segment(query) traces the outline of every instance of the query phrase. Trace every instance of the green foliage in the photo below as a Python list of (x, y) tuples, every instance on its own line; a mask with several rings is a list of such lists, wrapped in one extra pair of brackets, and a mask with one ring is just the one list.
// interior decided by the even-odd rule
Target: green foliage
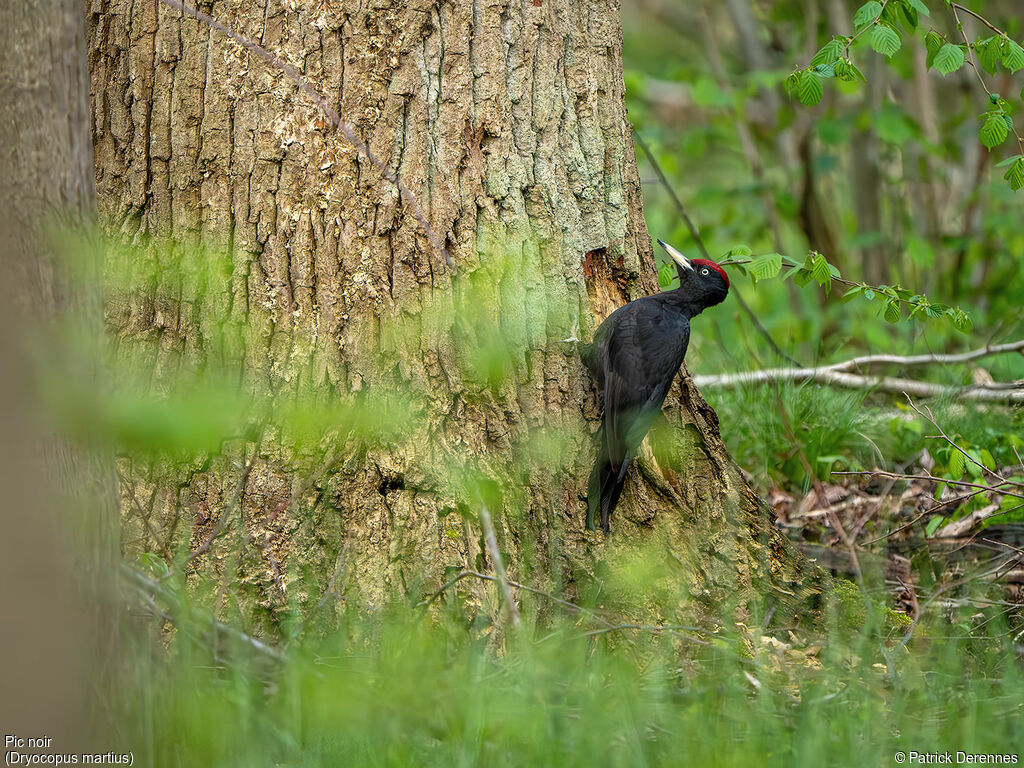
[(778, 636), (727, 622), (705, 633), (623, 630), (590, 636), (569, 617), (549, 615), (527, 603), (524, 636), (495, 643), (487, 625), (471, 618), (473, 600), (448, 591), (430, 612), (396, 603), (365, 614), (346, 612), (338, 630), (291, 648), (284, 661), (270, 666), (239, 642), (224, 642), (215, 654), (202, 641), (204, 626), (183, 624), (165, 654), (141, 653), (132, 693), (116, 703), (121, 736), (146, 766), (403, 765), (431, 766), (507, 764), (520, 766), (667, 765), (741, 765), (761, 764), (766, 756), (787, 764), (882, 765), (899, 750), (1013, 753), (1022, 723), (1024, 688), (1010, 639), (995, 607), (982, 608), (972, 639), (928, 614), (915, 630), (928, 639), (907, 648), (897, 644), (907, 626), (842, 580), (826, 601), (829, 629), (807, 638), (801, 631)]
[(877, 21), (880, 17), (883, 9), (882, 3), (875, 0), (870, 0), (857, 10), (854, 16), (854, 26), (858, 30)]
[(748, 268), (751, 277), (756, 281), (772, 278), (776, 277), (781, 270), (783, 258), (780, 254), (773, 254), (765, 254), (754, 259), (749, 263)]
[(968, 332), (974, 327), (969, 316), (963, 309), (933, 301), (921, 294), (916, 294), (899, 286), (871, 286), (866, 283), (855, 283), (843, 279), (837, 267), (829, 263), (822, 254), (811, 251), (801, 266), (781, 254), (766, 254), (748, 260), (750, 249), (744, 246), (735, 246), (725, 255), (728, 260), (723, 263), (733, 264), (745, 274), (749, 274), (755, 283), (777, 276), (784, 264), (789, 267), (784, 276), (802, 286), (813, 280), (829, 294), (833, 282), (837, 280), (848, 286), (842, 298), (847, 302), (860, 297), (872, 302), (878, 295), (885, 300), (883, 315), (887, 323), (897, 323), (901, 319), (904, 303), (910, 308), (908, 318), (924, 321), (936, 318), (948, 318), (957, 331)]
[(885, 23), (878, 23), (874, 28), (871, 37), (871, 43), (874, 50), (890, 59), (900, 48), (902, 44), (902, 40), (897, 30)]
[(945, 43), (936, 52), (931, 62), (931, 66), (944, 75), (948, 75), (960, 69), (966, 61), (964, 50), (961, 46)]
[(1007, 167), (1004, 177), (1012, 190), (1016, 191), (1024, 187), (1024, 156), (1016, 155), (1001, 162), (997, 167)]
[(722, 432), (731, 453), (738, 463), (758, 478), (762, 487), (769, 484), (806, 489), (811, 484), (800, 455), (801, 451), (818, 479), (828, 479), (833, 468), (856, 469), (870, 465), (878, 459), (877, 449), (867, 434), (879, 430), (879, 417), (863, 407), (866, 393), (842, 392), (811, 383), (799, 385), (784, 383), (775, 388), (743, 387), (731, 390), (708, 390), (705, 395), (729, 427)]
[[(795, 70), (786, 80), (786, 94), (807, 106), (819, 105), (825, 96), (820, 79), (834, 77), (841, 82), (851, 82), (864, 77), (849, 58), (851, 46), (859, 37), (866, 36), (873, 50), (891, 60), (903, 46), (902, 30), (909, 35), (920, 34), (927, 52), (926, 64), (945, 76), (960, 70), (967, 62), (972, 66), (986, 91), (990, 93), (993, 108), (981, 118), (983, 122), (979, 134), (980, 142), (990, 150), (1004, 143), (1012, 134), (1024, 152), (1024, 140), (1016, 133), (1012, 116), (1015, 105), (991, 92), (982, 78), (982, 71), (995, 75), (1000, 65), (1012, 74), (1024, 68), (1024, 48), (1001, 29), (994, 35), (963, 43), (949, 41), (935, 29), (919, 32), (919, 14), (930, 16), (928, 8), (919, 0), (887, 0), (883, 3), (871, 0), (858, 8), (853, 17), (854, 36), (835, 36), (816, 53), (807, 68)], [(1017, 192), (1022, 186), (1020, 174), (1008, 172), (1005, 178), (1010, 189)], [(947, 2), (959, 28), (963, 30), (955, 7)], [(997, 29), (990, 23), (985, 21), (987, 27)], [(976, 62), (970, 58), (972, 52)]]
[(1007, 106), (1006, 101), (993, 94), (993, 106), (991, 110), (978, 118), (983, 121), (979, 136), (982, 143), (986, 148), (991, 149), (1003, 143), (1013, 129), (1012, 117), (1006, 112)]

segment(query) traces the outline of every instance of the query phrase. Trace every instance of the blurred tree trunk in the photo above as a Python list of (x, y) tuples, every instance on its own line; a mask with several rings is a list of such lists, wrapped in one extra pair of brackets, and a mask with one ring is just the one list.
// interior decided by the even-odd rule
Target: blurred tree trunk
[(84, 20), (80, 3), (70, 0), (0, 0), (0, 129), (4, 138), (0, 150), (0, 251), (3, 257), (0, 296), (0, 420), (5, 425), (0, 457), (4, 494), (3, 534), (0, 538), (0, 582), (6, 627), (0, 651), (5, 694), (0, 700), (0, 718), (9, 734), (50, 735), (61, 754), (99, 745), (103, 738), (94, 696), (112, 658), (118, 635), (113, 584), (118, 563), (116, 497), (112, 462), (88, 453), (53, 433), (53, 424), (41, 423), (38, 392), (51, 376), (73, 375), (78, 385), (88, 386), (96, 371), (95, 349), (74, 349), (83, 362), (69, 362), (65, 338), (52, 332), (72, 317), (83, 334), (76, 342), (99, 341), (103, 330), (97, 285), (70, 277), (58, 237), (51, 237), (58, 221), (90, 224), (95, 215), (92, 149), (89, 130), (89, 93)]
[[(231, 251), (234, 295), (217, 298), (226, 322), (243, 323), (245, 306), (269, 305), (275, 322), (261, 325), (245, 347), (246, 365), (280, 392), (299, 385), (288, 374), (292, 361), (309, 362), (316, 389), (335, 399), (378, 386), (382, 363), (429, 392), (437, 413), (427, 424), (433, 444), (464, 458), (496, 456), (508, 464), (536, 427), (587, 433), (597, 427), (591, 382), (569, 337), (588, 339), (596, 321), (629, 299), (658, 290), (624, 99), (619, 10), (615, 0), (535, 0), (501, 3), (270, 3), (258, 14), (237, 0), (212, 4), (215, 17), (293, 64), (343, 112), (376, 153), (412, 188), (454, 259), (457, 276), (433, 250), (391, 185), (323, 122), (314, 105), (276, 72), (197, 22), (154, 2), (92, 0), (90, 23), (97, 184), (103, 213), (111, 228), (138, 240), (157, 233), (217, 242)], [(815, 572), (787, 543), (726, 453), (714, 414), (687, 378), (670, 397), (671, 459), (660, 464), (648, 453), (633, 473), (613, 522), (612, 539), (583, 531), (586, 482), (594, 452), (589, 437), (572, 438), (572, 471), (552, 470), (551, 482), (524, 488), (525, 502), (507, 501), (496, 522), (513, 579), (539, 573), (574, 583), (639, 542), (663, 542), (677, 567), (662, 576), (685, 584), (712, 609), (735, 597), (745, 603), (759, 590), (797, 610), (816, 587), (802, 576)], [(462, 501), (428, 483), (423, 455), (375, 449), (332, 465), (308, 492), (264, 451), (245, 487), (242, 508), (254, 540), (262, 541), (261, 564), (245, 576), (263, 583), (268, 607), (276, 611), (290, 595), (284, 573), (304, 568), (325, 585), (333, 573), (344, 596), (378, 602), (408, 586), (420, 569), (436, 584), (446, 570), (477, 566), (485, 560), (474, 520), (453, 514)], [(537, 304), (555, 308), (543, 338), (531, 338), (514, 361), (514, 379), (486, 398), (474, 397), (454, 362), (454, 311), (424, 329), (418, 355), (392, 359), (382, 330), (396, 312), (415, 314), (430, 295), (442, 296), (465, 278), (487, 287), (495, 317), (512, 335)], [(153, 301), (118, 318), (120, 332), (144, 335), (158, 328), (162, 354), (200, 354), (202, 329), (190, 311), (172, 311)], [(187, 489), (195, 508), (226, 506), (200, 476)], [(175, 493), (165, 493), (153, 519), (161, 536), (170, 530)], [(295, 518), (288, 500), (296, 490), (315, 507), (309, 522)], [(500, 260), (511, 254), (531, 284), (513, 285)], [(214, 524), (196, 516), (191, 546)], [(125, 525), (138, 525), (130, 502), (125, 504)]]
[[(853, 198), (859, 233), (873, 235), (876, 239), (869, 244), (861, 247), (862, 277), (870, 284), (878, 285), (892, 283), (889, 257), (883, 232), (882, 207), (883, 181), (880, 164), (880, 143), (874, 126), (877, 121), (873, 119), (864, 126), (855, 130), (850, 143)], [(870, 59), (867, 88), (869, 105), (872, 115), (877, 115), (881, 108), (886, 79), (886, 73), (881, 59), (877, 56)]]

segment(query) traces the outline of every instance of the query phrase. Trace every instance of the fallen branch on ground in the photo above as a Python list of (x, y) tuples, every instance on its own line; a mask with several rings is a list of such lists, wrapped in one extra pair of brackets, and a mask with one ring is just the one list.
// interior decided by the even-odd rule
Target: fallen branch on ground
[(992, 345), (965, 353), (909, 356), (877, 355), (859, 357), (830, 365), (813, 368), (780, 368), (729, 374), (697, 376), (693, 380), (698, 387), (728, 387), (784, 381), (810, 381), (855, 389), (876, 389), (893, 393), (929, 397), (952, 395), (965, 399), (989, 402), (1014, 403), (1024, 402), (1024, 384), (1016, 383), (981, 384), (964, 387), (952, 387), (921, 381), (883, 376), (875, 376), (848, 372), (853, 369), (883, 364), (898, 365), (902, 367), (969, 362), (986, 356), (1024, 351), (1024, 339), (1006, 344)]

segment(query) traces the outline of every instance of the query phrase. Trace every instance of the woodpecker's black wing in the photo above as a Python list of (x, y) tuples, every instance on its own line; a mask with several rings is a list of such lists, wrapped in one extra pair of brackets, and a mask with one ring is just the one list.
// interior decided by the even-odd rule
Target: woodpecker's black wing
[(655, 417), (684, 358), (689, 338), (689, 319), (651, 296), (632, 302), (613, 313), (598, 330), (588, 362), (598, 381), (603, 403), (603, 420), (599, 435), (599, 452), (588, 490), (588, 526), (592, 526), (596, 511), (600, 507), (603, 529), (608, 530), (608, 519), (617, 502), (629, 465)]
[(689, 319), (683, 315), (666, 307), (661, 302), (640, 300), (623, 308), (634, 311), (623, 312), (608, 335), (602, 362), (604, 391), (604, 422), (609, 450), (609, 457), (616, 469), (620, 469), (627, 452), (636, 448), (645, 436), (655, 412), (660, 409), (671, 383), (683, 362), (689, 338)]

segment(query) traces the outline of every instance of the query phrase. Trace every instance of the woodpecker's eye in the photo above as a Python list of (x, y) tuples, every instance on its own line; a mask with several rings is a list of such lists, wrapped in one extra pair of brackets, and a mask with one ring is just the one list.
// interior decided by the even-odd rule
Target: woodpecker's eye
[(705, 268), (702, 268), (700, 274), (705, 276), (710, 274), (709, 269)]

